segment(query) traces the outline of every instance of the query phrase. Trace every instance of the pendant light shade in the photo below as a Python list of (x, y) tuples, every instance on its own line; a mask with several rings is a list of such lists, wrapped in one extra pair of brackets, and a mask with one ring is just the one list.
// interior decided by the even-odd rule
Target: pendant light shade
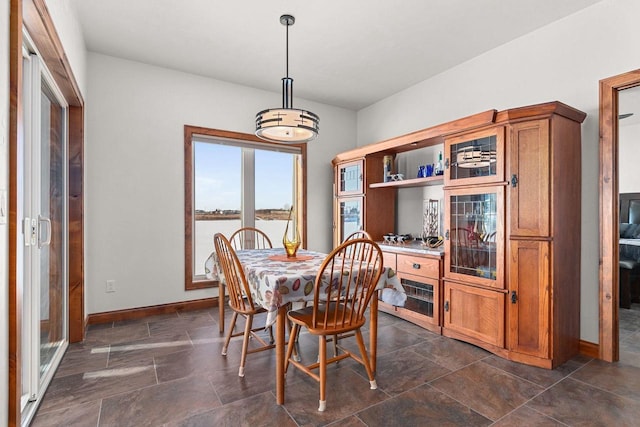
[(301, 143), (311, 141), (318, 135), (319, 127), (319, 117), (312, 112), (293, 108), (293, 79), (288, 76), (288, 28), (295, 23), (295, 18), (290, 15), (281, 15), (280, 22), (287, 27), (286, 36), (286, 77), (282, 78), (282, 108), (274, 109), (269, 109), (261, 111), (256, 114), (256, 135), (261, 138), (273, 142), (296, 143)]

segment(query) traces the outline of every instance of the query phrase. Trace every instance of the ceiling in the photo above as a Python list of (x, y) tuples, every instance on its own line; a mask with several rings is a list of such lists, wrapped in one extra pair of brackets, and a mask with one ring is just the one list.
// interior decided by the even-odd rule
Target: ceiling
[(289, 30), (289, 74), (294, 80), (294, 107), (297, 98), (358, 110), (534, 30), (596, 3), (601, 0), (403, 0), (399, 2), (376, 0), (325, 0), (321, 1), (265, 0), (218, 1), (214, 0), (71, 0), (81, 22), (87, 50), (275, 92), (281, 92), (281, 79), (285, 74), (285, 28), (279, 21), (280, 14), (293, 14), (297, 21)]

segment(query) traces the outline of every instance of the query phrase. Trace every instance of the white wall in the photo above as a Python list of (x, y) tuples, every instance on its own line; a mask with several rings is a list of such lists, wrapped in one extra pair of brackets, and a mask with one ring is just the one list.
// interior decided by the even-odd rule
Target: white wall
[[(88, 53), (88, 102), (86, 112), (87, 128), (85, 160), (86, 186), (85, 212), (86, 228), (86, 271), (87, 314), (197, 299), (214, 295), (217, 290), (184, 291), (184, 185), (183, 128), (185, 124), (250, 133), (254, 131), (256, 111), (280, 105), (280, 94), (262, 91), (167, 69), (93, 53)], [(308, 145), (308, 225), (308, 248), (329, 251), (332, 243), (332, 169), (330, 161), (339, 152), (355, 147), (356, 112), (296, 99), (296, 105), (320, 114), (320, 136)], [(107, 279), (116, 280), (116, 293), (105, 294), (104, 289)]]
[(582, 234), (581, 251), (581, 338), (590, 342), (598, 343), (598, 271), (599, 249), (598, 220), (598, 83), (600, 79), (640, 68), (637, 43), (640, 38), (640, 3), (636, 0), (606, 0), (502, 46), (358, 112), (358, 145), (364, 145), (493, 108), (500, 110), (531, 104), (559, 100), (587, 113), (587, 118), (582, 127)]
[(640, 192), (640, 177), (638, 173), (638, 165), (640, 157), (640, 123), (635, 123), (631, 125), (626, 125), (621, 120), (619, 130), (619, 192), (623, 193)]
[[(9, 106), (9, 50), (9, 2), (1, 2), (0, 13), (0, 95), (0, 133), (0, 190), (6, 190), (8, 186), (8, 166)], [(8, 356), (8, 321), (9, 317), (8, 306), (8, 224), (0, 224), (0, 425), (8, 425)]]
[(77, 83), (80, 89), (81, 93), (86, 94), (86, 49), (81, 27), (74, 9), (70, 0), (46, 0), (46, 6), (53, 21), (58, 35), (61, 41), (70, 64)]

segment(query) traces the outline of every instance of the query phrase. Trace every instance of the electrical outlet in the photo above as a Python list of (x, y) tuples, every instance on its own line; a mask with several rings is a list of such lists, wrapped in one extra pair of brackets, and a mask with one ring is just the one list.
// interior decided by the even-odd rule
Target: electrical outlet
[(107, 280), (106, 282), (105, 293), (112, 293), (116, 292), (115, 285), (115, 280)]

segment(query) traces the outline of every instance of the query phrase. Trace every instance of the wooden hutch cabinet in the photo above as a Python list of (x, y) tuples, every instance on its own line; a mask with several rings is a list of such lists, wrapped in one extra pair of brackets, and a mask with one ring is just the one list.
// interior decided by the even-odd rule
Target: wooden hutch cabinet
[[(503, 111), (491, 110), (339, 154), (334, 160), (336, 182), (334, 242), (339, 243), (348, 233), (345, 216), (351, 213), (346, 203), (358, 197), (362, 226), (379, 242), (385, 233), (394, 231), (395, 212), (404, 208), (395, 205), (396, 193), (406, 187), (441, 185), (444, 190), (444, 248), (442, 254), (382, 244), (385, 264), (396, 270), (407, 292), (408, 301), (405, 307), (393, 307), (380, 303), (381, 309), (449, 337), (473, 343), (507, 359), (546, 368), (554, 368), (579, 353), (580, 315), (581, 123), (587, 115), (562, 103), (551, 102)], [(383, 182), (382, 157), (440, 144), (445, 154), (445, 176)], [(361, 187), (342, 184), (354, 164), (361, 166)]]

